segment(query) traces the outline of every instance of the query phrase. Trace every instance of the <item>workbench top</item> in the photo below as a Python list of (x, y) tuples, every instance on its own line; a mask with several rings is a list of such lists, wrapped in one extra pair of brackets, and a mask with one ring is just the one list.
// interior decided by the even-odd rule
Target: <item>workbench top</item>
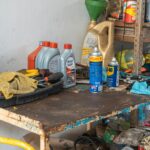
[(106, 92), (98, 94), (92, 94), (87, 91), (82, 91), (78, 93), (69, 91), (63, 91), (63, 92), (53, 95), (41, 100), (27, 104), (18, 106), (14, 109), (14, 107), (7, 108), (8, 111), (19, 115), (20, 116), (26, 116), (26, 117), (40, 122), (45, 132), (55, 133), (57, 131), (62, 131), (66, 129), (70, 126), (77, 125), (75, 126), (81, 125), (81, 120), (83, 121), (85, 125), (91, 118), (91, 121), (101, 116), (105, 116), (110, 114), (115, 111), (119, 111), (125, 108), (129, 108), (130, 106), (134, 106), (138, 104), (148, 102), (150, 99), (148, 96), (131, 95), (126, 92)]

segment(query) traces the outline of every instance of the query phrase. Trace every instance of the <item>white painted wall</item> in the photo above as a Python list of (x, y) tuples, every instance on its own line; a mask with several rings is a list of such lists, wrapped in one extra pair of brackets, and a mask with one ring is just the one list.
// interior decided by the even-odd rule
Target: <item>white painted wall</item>
[(76, 55), (77, 60), (79, 60), (80, 54), (80, 50), (88, 22), (89, 17), (84, 4), (84, 0), (0, 0), (0, 71), (11, 70), (15, 70), (26, 67), (26, 57), (32, 50), (36, 48), (38, 41), (45, 40), (57, 41), (60, 45), (61, 51), (63, 47), (63, 43), (67, 42), (71, 42), (74, 46), (74, 50)]
[[(0, 0), (0, 71), (13, 70), (17, 70), (26, 67), (27, 61), (27, 56), (32, 50), (36, 48), (38, 41), (45, 40), (57, 41), (60, 45), (60, 48), (62, 51), (63, 43), (67, 42), (71, 42), (74, 46), (74, 50), (77, 60), (79, 60), (81, 47), (89, 20), (88, 14), (85, 8), (84, 4), (84, 0)], [(27, 132), (11, 126), (4, 123), (0, 122), (0, 135), (19, 138), (23, 136)], [(16, 148), (12, 148), (0, 145), (0, 150), (7, 149), (12, 150), (16, 150)]]

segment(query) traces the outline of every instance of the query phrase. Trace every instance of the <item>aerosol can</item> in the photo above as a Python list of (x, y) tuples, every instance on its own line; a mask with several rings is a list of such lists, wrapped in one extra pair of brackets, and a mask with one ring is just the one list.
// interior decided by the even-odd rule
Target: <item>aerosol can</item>
[(101, 53), (97, 47), (96, 46), (91, 54), (90, 53), (89, 60), (89, 64), (90, 72), (89, 70), (90, 82), (90, 92), (93, 93), (97, 93), (102, 92), (103, 88), (102, 77), (102, 70), (103, 66), (102, 61), (103, 63), (103, 58)]
[(114, 56), (112, 60), (108, 65), (107, 72), (107, 83), (108, 87), (112, 88), (111, 89), (115, 88), (119, 86), (119, 64)]

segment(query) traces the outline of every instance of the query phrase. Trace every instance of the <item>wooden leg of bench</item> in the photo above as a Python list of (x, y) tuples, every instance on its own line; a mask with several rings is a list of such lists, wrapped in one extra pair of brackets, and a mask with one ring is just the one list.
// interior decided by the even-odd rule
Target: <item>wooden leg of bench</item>
[(49, 145), (49, 140), (48, 136), (44, 135), (41, 135), (40, 138), (40, 150), (50, 150)]
[(131, 108), (130, 122), (131, 129), (132, 128), (134, 128), (138, 126), (138, 109), (136, 108)]

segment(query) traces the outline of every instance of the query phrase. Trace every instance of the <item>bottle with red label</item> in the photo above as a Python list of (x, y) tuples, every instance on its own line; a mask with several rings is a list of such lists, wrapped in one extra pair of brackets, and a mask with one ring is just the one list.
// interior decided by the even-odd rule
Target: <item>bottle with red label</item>
[(76, 85), (76, 68), (75, 57), (72, 49), (72, 45), (70, 44), (66, 44), (65, 43), (64, 48), (65, 49), (62, 55), (61, 56), (61, 71), (64, 75), (64, 88), (68, 88)]
[(137, 1), (135, 0), (124, 0), (124, 5), (123, 12), (124, 10), (123, 17), (123, 21), (126, 23), (135, 23), (137, 14), (136, 10), (137, 8)]

